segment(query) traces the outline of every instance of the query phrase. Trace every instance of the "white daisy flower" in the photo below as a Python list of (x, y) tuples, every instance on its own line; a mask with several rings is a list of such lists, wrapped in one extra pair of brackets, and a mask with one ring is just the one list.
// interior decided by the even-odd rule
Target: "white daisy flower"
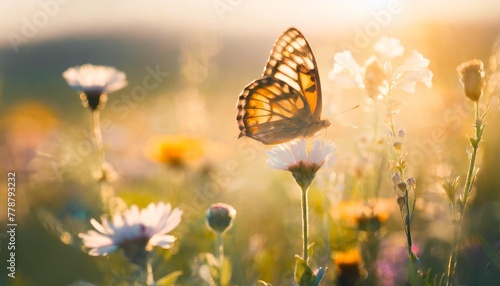
[(268, 163), (270, 167), (282, 170), (290, 171), (299, 185), (303, 188), (309, 187), (317, 171), (323, 166), (331, 165), (334, 161), (335, 145), (331, 142), (324, 140), (314, 140), (311, 147), (309, 149), (305, 138), (278, 145), (266, 153), (269, 155)]
[(70, 87), (77, 91), (82, 93), (81, 97), (85, 107), (89, 107), (93, 110), (97, 109), (100, 103), (106, 102), (107, 98), (107, 94), (118, 90), (126, 86), (128, 83), (126, 79), (126, 75), (122, 72), (117, 70), (114, 67), (86, 64), (85, 65), (73, 67), (68, 69), (63, 73), (63, 77), (67, 82)]
[(182, 211), (177, 208), (172, 210), (171, 205), (161, 202), (157, 204), (152, 203), (147, 207), (140, 210), (135, 204), (122, 214), (115, 214), (110, 222), (104, 217), (101, 224), (94, 219), (91, 220), (91, 223), (97, 231), (91, 230), (86, 233), (80, 233), (79, 236), (82, 240), (85, 247), (90, 248), (89, 255), (94, 256), (102, 256), (122, 248), (128, 259), (133, 263), (140, 265), (146, 262), (148, 253), (155, 245), (166, 249), (170, 248), (175, 241), (177, 237), (167, 234), (179, 225), (181, 219)]

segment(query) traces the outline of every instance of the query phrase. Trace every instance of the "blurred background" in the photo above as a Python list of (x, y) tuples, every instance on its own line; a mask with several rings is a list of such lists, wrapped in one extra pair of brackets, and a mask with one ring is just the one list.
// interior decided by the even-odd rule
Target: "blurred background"
[[(100, 285), (124, 285), (132, 270), (119, 252), (107, 257), (91, 257), (81, 250), (77, 233), (90, 229), (89, 219), (100, 218), (98, 186), (92, 178), (90, 112), (82, 107), (77, 93), (69, 88), (61, 75), (67, 68), (88, 63), (112, 66), (126, 73), (129, 83), (127, 87), (110, 95), (102, 115), (104, 139), (108, 160), (120, 177), (114, 189), (129, 205), (147, 206), (150, 202), (165, 201), (184, 210), (184, 220), (174, 233), (179, 239), (172, 251), (157, 250), (154, 268), (157, 277), (182, 269), (179, 285), (204, 285), (196, 274), (197, 255), (201, 252), (213, 252), (213, 237), (204, 225), (204, 214), (210, 204), (221, 201), (233, 205), (238, 212), (234, 227), (226, 237), (226, 251), (233, 263), (232, 285), (255, 285), (259, 278), (277, 285), (289, 285), (293, 276), (294, 254), (300, 252), (300, 193), (289, 173), (269, 169), (266, 163), (268, 147), (246, 138), (237, 140), (239, 131), (235, 122), (237, 97), (247, 84), (260, 76), (274, 42), (290, 26), (298, 28), (309, 41), (318, 63), (323, 95), (323, 118), (332, 118), (333, 124), (323, 136), (337, 143), (337, 162), (318, 176), (317, 183), (311, 190), (311, 236), (317, 247), (315, 264), (329, 267), (325, 285), (330, 285), (334, 278), (333, 254), (356, 244), (357, 236), (349, 223), (342, 220), (343, 202), (359, 202), (380, 177), (383, 181), (378, 197), (387, 216), (382, 234), (380, 265), (388, 265), (383, 285), (399, 285), (397, 264), (404, 260), (405, 239), (398, 212), (388, 164), (382, 164), (384, 151), (364, 150), (364, 141), (376, 133), (371, 123), (367, 97), (362, 90), (344, 89), (329, 79), (335, 53), (349, 49), (361, 65), (373, 54), (373, 46), (383, 35), (400, 39), (406, 56), (416, 49), (431, 61), (429, 67), (434, 74), (432, 90), (419, 85), (415, 94), (398, 93), (399, 109), (395, 125), (407, 131), (409, 174), (417, 178), (418, 194), (414, 236), (423, 269), (443, 272), (446, 263), (451, 237), (449, 206), (440, 187), (443, 179), (459, 175), (464, 179), (467, 166), (467, 135), (473, 135), (473, 106), (463, 93), (456, 69), (460, 63), (475, 58), (488, 62), (500, 29), (500, 5), (498, 1), (255, 1), (233, 0), (185, 1), (2, 1), (0, 6), (0, 155), (3, 187), (7, 185), (7, 172), (15, 171), (17, 175), (16, 212), (16, 280), (7, 278), (8, 285), (67, 285), (81, 280)], [(467, 236), (459, 262), (459, 274), (465, 285), (493, 285), (500, 280), (498, 259), (500, 210), (500, 152), (497, 128), (500, 119), (496, 105), (490, 113), (479, 158), (480, 172), (468, 214)], [(196, 138), (196, 147), (203, 150), (180, 167), (148, 159), (148, 143), (151, 137), (165, 134)], [(6, 277), (6, 186), (0, 190), (0, 285)], [(147, 75), (156, 80), (153, 88), (143, 85)], [(358, 104), (360, 108), (345, 112)]]

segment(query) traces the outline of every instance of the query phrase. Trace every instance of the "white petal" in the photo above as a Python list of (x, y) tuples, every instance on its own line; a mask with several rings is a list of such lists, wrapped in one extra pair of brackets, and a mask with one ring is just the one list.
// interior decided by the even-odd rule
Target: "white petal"
[(175, 241), (176, 241), (176, 237), (171, 235), (154, 235), (149, 241), (149, 245), (156, 246), (158, 246), (166, 249), (170, 248)]
[(134, 225), (140, 223), (140, 211), (137, 205), (133, 205), (126, 211), (125, 211), (123, 216), (125, 221), (125, 224), (130, 225)]
[(85, 64), (85, 65), (69, 68), (63, 73), (63, 77), (72, 88), (78, 91), (99, 91), (103, 93), (107, 93), (115, 91), (122, 88), (128, 84), (126, 80), (126, 75), (112, 67)]
[(421, 54), (414, 50), (413, 52), (412, 50), (412, 56), (406, 59), (405, 63), (397, 68), (395, 72), (396, 73), (401, 73), (413, 71), (418, 70), (427, 69), (428, 66), (430, 62), (428, 59), (424, 58)]
[(125, 223), (125, 222), (122, 215), (120, 214), (115, 214), (112, 219), (112, 223), (108, 225), (115, 230), (118, 228), (122, 227)]
[(89, 255), (94, 256), (103, 256), (115, 251), (118, 249), (118, 246), (114, 245), (111, 245), (102, 247), (96, 248), (94, 248), (89, 251)]
[(333, 157), (335, 150), (335, 145), (332, 143), (328, 141), (324, 140), (314, 140), (313, 145), (309, 153), (309, 162), (314, 163), (318, 165), (323, 164), (329, 164), (333, 163)]
[(176, 228), (180, 223), (181, 221), (181, 217), (183, 212), (179, 209), (175, 208), (170, 215), (166, 218), (166, 221), (163, 227), (159, 229), (158, 228), (156, 233), (160, 234), (164, 234), (169, 232)]
[(171, 211), (171, 205), (161, 202), (157, 204), (152, 203), (143, 209), (139, 209), (135, 204), (121, 214), (117, 214), (112, 218), (114, 223), (109, 223), (107, 219), (103, 218), (103, 222), (100, 223), (95, 220), (91, 220), (92, 224), (97, 231), (91, 230), (86, 233), (78, 234), (86, 248), (91, 248), (89, 255), (104, 255), (115, 250), (126, 240), (132, 240), (145, 237), (149, 239), (155, 237), (150, 244), (168, 248), (175, 239), (175, 237), (166, 234), (178, 226), (181, 221), (182, 211), (177, 208)]
[(393, 88), (399, 88), (411, 93), (415, 92), (416, 83), (421, 82), (425, 84), (428, 88), (432, 88), (432, 80), (433, 74), (430, 70), (426, 69), (424, 70), (418, 70), (402, 74), (397, 79), (393, 81)]
[(346, 50), (346, 51), (334, 54), (334, 63), (333, 70), (329, 73), (329, 78), (338, 82), (343, 81), (341, 82), (348, 83), (352, 84), (354, 83), (361, 88), (365, 87), (364, 86), (363, 81), (364, 76), (363, 74), (363, 70), (356, 61), (352, 55), (351, 52)]
[(412, 56), (407, 59), (403, 65), (397, 68), (393, 76), (392, 83), (392, 88), (399, 88), (411, 93), (415, 92), (416, 83), (421, 82), (425, 84), (428, 88), (432, 87), (432, 80), (433, 74), (428, 68), (429, 63), (430, 61), (422, 56), (421, 54), (414, 50)]
[[(96, 220), (92, 218), (90, 221), (91, 225), (98, 231), (104, 234), (109, 234), (108, 229), (107, 229), (104, 227)], [(107, 221), (104, 218), (103, 223)]]
[(374, 49), (379, 54), (382, 59), (386, 60), (394, 58), (403, 55), (404, 51), (404, 47), (400, 44), (400, 40), (398, 39), (386, 37), (383, 37), (375, 44)]
[(275, 152), (267, 152), (267, 153), (269, 156), (267, 162), (269, 166), (270, 167), (275, 169), (286, 170), (288, 169), (288, 165), (279, 160), (279, 158), (273, 153)]

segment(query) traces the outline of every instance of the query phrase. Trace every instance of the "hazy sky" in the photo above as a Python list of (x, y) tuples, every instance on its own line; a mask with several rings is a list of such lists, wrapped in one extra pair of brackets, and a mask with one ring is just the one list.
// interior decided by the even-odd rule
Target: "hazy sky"
[(219, 30), (230, 33), (245, 32), (256, 33), (275, 27), (278, 32), (287, 26), (294, 25), (318, 31), (322, 29), (339, 30), (357, 24), (361, 30), (372, 21), (377, 21), (383, 25), (387, 15), (392, 25), (398, 21), (410, 21), (429, 18), (457, 21), (500, 19), (500, 1), (493, 0), (483, 1), (456, 0), (442, 1), (406, 1), (390, 0), (368, 1), (300, 1), (295, 0), (283, 1), (272, 0), (262, 1), (240, 0), (137, 1), (89, 1), (67, 0), (46, 0), (30, 1), (0, 0), (0, 46), (9, 46), (24, 45), (70, 34), (74, 35), (92, 33), (117, 29), (160, 27), (167, 29), (206, 28)]

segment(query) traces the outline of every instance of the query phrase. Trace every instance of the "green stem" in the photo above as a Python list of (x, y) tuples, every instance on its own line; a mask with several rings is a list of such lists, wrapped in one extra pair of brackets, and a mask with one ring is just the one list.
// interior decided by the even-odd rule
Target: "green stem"
[(408, 254), (411, 259), (414, 255), (412, 251), (412, 246), (411, 227), (411, 220), (412, 220), (410, 211), (409, 206), (409, 200), (408, 189), (406, 189), (404, 193), (405, 205), (406, 213), (406, 217), (404, 222), (406, 230), (407, 242)]
[[(105, 153), (102, 135), (100, 120), (100, 111), (94, 110), (92, 112), (91, 123), (91, 127), (95, 146), (97, 154), (97, 159), (99, 171), (103, 173), (104, 171), (104, 166), (106, 162), (105, 157)], [(116, 202), (114, 199), (114, 191), (110, 184), (108, 180), (107, 175), (104, 175), (99, 181), (100, 192), (101, 196), (101, 200), (103, 207), (104, 211), (111, 214), (115, 211), (116, 207)]]
[(224, 255), (223, 238), (221, 233), (217, 233), (216, 236), (216, 249), (215, 253), (216, 257), (219, 262), (223, 262), (222, 261)]
[(221, 278), (222, 274), (223, 265), (224, 259), (224, 255), (223, 238), (222, 234), (217, 232), (216, 235), (216, 242), (215, 240), (216, 245), (215, 254), (216, 258), (219, 263), (219, 274), (217, 277), (216, 281), (217, 285), (221, 286), (222, 284)]
[(475, 132), (474, 143), (471, 142), (472, 150), (463, 194), (462, 207), (457, 208), (457, 216), (453, 218), (453, 222), (454, 226), (452, 247), (448, 263), (448, 266), (446, 276), (446, 286), (454, 286), (454, 279), (456, 271), (458, 250), (462, 237), (462, 227), (463, 217), (466, 208), (469, 195), (472, 190), (474, 179), (474, 173), (477, 154), (482, 136), (484, 126), (479, 114), (479, 104), (475, 101)]
[[(329, 204), (328, 197), (327, 199), (326, 193), (324, 193), (323, 204), (323, 215), (322, 219), (323, 227), (323, 232), (324, 238), (323, 236), (324, 244), (324, 249), (326, 249), (327, 253), (330, 253), (330, 232), (331, 226), (330, 228), (329, 218), (330, 216), (328, 212)], [(325, 258), (322, 262), (327, 263), (330, 261), (329, 256), (325, 256)]]
[[(403, 223), (406, 236), (407, 240), (407, 250), (411, 265), (410, 276), (410, 282), (415, 286), (418, 282), (417, 271), (419, 260), (417, 256), (413, 253), (412, 248), (411, 223), (412, 219), (412, 215), (414, 207), (410, 210), (409, 205), (409, 191), (407, 187), (404, 191), (405, 209), (405, 215), (403, 218)], [(387, 100), (388, 112), (389, 119), (388, 120), (388, 124), (393, 137), (397, 137), (397, 135), (394, 122), (394, 118), (392, 109), (390, 89), (389, 89), (386, 95)], [(397, 169), (401, 179), (405, 179), (405, 169), (406, 168), (402, 167)], [(396, 152), (397, 160), (400, 161), (402, 160), (402, 152)], [(393, 86), (392, 85), (389, 81), (389, 86)]]
[(389, 126), (393, 136), (396, 137), (396, 133), (395, 129), (393, 111), (392, 113), (391, 99), (390, 88), (387, 93), (387, 102), (388, 110), (389, 122)]
[(301, 201), (302, 215), (302, 222), (303, 250), (303, 259), (307, 264), (308, 260), (308, 205), (307, 196), (308, 188), (306, 187), (302, 187), (302, 197)]
[(141, 270), (143, 271), (145, 278), (145, 285), (151, 286), (149, 285), (154, 285), (154, 278), (152, 266), (151, 261), (151, 253), (148, 253), (148, 256), (146, 265), (142, 266), (145, 268)]
[[(467, 200), (469, 195), (472, 188), (473, 179), (475, 167), (475, 163), (477, 155), (477, 152), (482, 135), (481, 128), (482, 130), (482, 123), (479, 118), (479, 105), (475, 102), (475, 139), (474, 137), (475, 143), (472, 147), (473, 147), (473, 151), (471, 157), (468, 171), (465, 185), (464, 190), (464, 208), (465, 210)], [(461, 213), (463, 214), (463, 209)]]
[(102, 133), (100, 123), (100, 111), (96, 110), (92, 112), (92, 119), (91, 126), (93, 134), (94, 143), (98, 154), (98, 162), (100, 166), (101, 167), (105, 162), (105, 157), (103, 144)]

